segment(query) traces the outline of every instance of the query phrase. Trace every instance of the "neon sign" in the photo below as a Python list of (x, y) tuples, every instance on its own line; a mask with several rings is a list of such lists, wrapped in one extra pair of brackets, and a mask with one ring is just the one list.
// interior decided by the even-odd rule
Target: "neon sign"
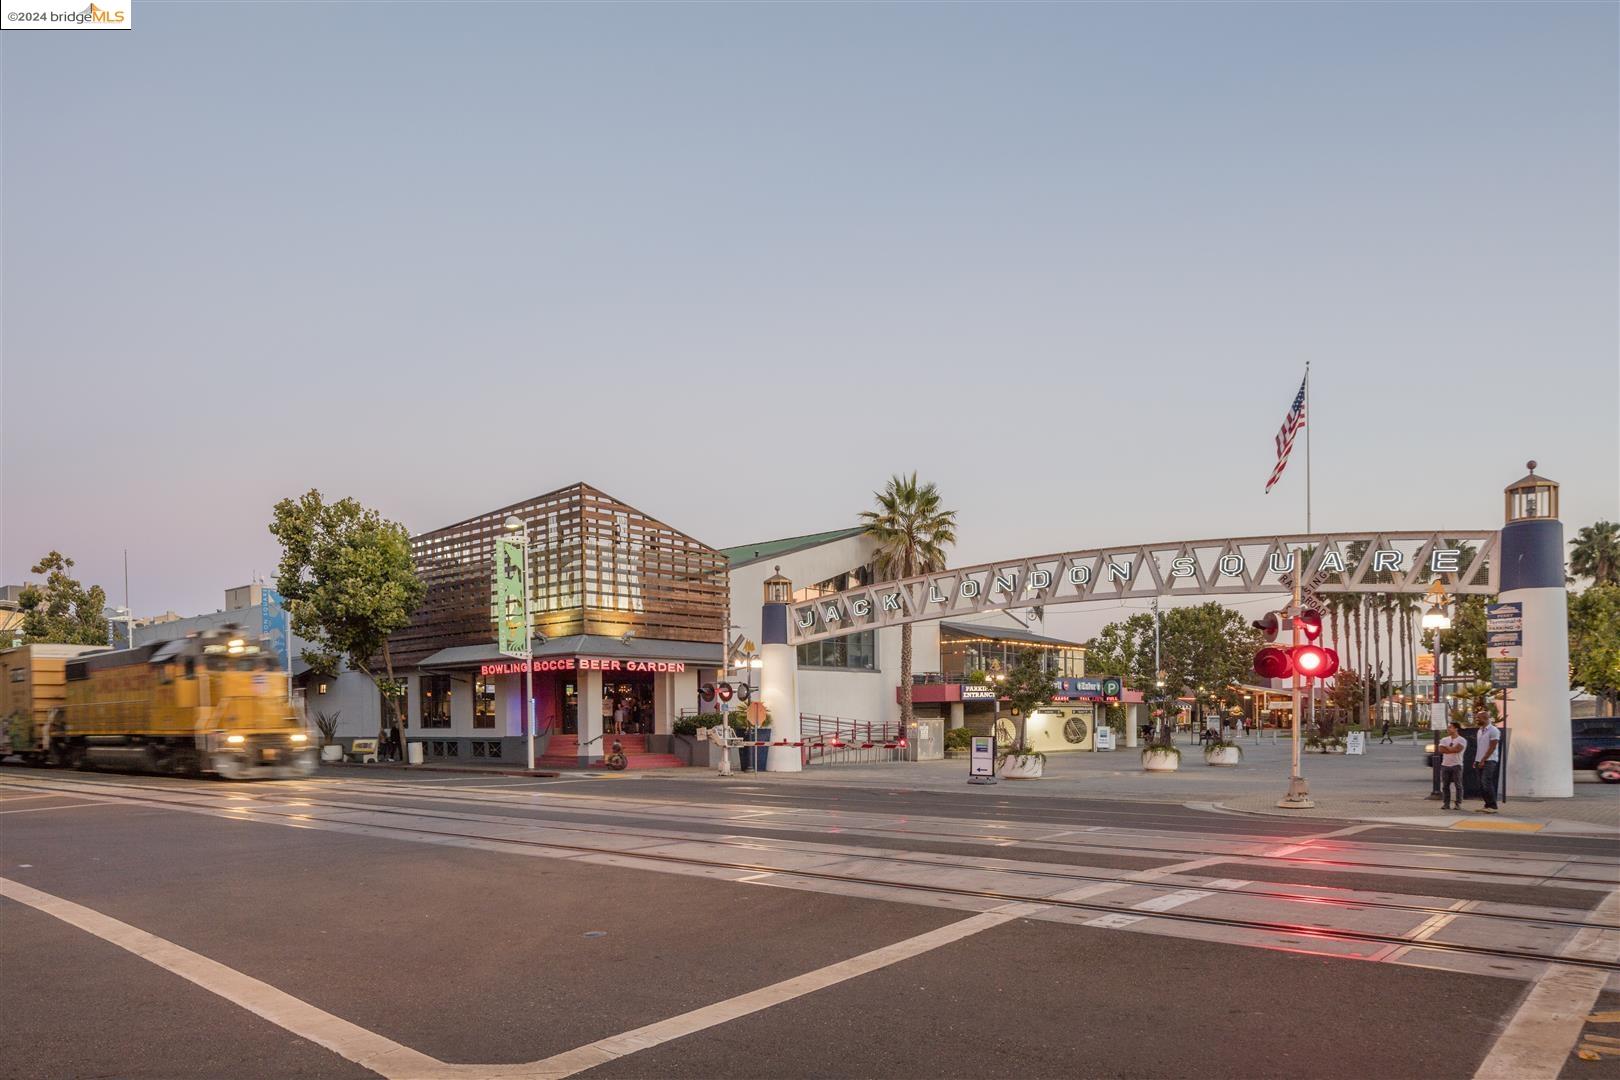
[[(685, 673), (686, 667), (685, 662), (645, 660), (625, 660), (584, 657), (534, 659), (529, 662), (529, 670), (536, 672), (548, 672), (582, 670), (592, 670), (616, 672)], [(526, 666), (522, 660), (509, 662), (484, 663), (479, 667), (480, 676), (523, 674)]]

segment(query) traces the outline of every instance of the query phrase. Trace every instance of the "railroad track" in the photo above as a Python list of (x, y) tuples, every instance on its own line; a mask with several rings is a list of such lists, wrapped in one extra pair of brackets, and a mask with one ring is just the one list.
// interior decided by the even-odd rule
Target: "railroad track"
[[(990, 901), (1110, 915), (1128, 915), (1134, 919), (1263, 932), (1316, 940), (1376, 944), (1417, 951), (1561, 965), (1613, 973), (1620, 972), (1620, 961), (1428, 939), (1399, 934), (1172, 910), (1156, 910), (1005, 890), (914, 882), (804, 868), (788, 868), (752, 861), (621, 849), (553, 840), (493, 837), (475, 832), (416, 828), (402, 824), (335, 821), (334, 826), (385, 833), (395, 832), (425, 839), (457, 839), (529, 849), (611, 857), (618, 860), (794, 878), (870, 888), (893, 889), (916, 894)], [(1609, 923), (1345, 898), (1331, 898), (1273, 890), (1246, 890), (1236, 895), (1350, 909), (1383, 908), (1437, 916), (1530, 924), (1546, 930), (1556, 927), (1620, 933), (1620, 927)], [(148, 795), (131, 794), (134, 785), (98, 785), (69, 782), (27, 784), (31, 788), (79, 793), (116, 801), (215, 814), (231, 812), (231, 806), (190, 804)], [(1096, 877), (1003, 867), (973, 867), (975, 871), (1025, 877), (1063, 878), (1079, 885), (1119, 885), (1177, 891), (1197, 888), (1187, 884), (1122, 877)], [(319, 805), (391, 818), (428, 819), (461, 823), (478, 816), (375, 807), (320, 798)], [(839, 852), (843, 857), (937, 869), (939, 864), (893, 855)], [(689, 839), (616, 828), (612, 835), (667, 841)], [(301, 828), (313, 825), (261, 811), (259, 819)], [(702, 843), (730, 847), (755, 846), (733, 840), (704, 838)], [(241, 800), (242, 804), (264, 802), (258, 796)]]

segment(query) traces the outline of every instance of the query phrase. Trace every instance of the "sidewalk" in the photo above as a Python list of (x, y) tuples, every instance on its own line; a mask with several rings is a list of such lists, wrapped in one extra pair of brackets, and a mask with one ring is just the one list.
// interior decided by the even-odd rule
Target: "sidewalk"
[[(1139, 751), (1049, 753), (1042, 780), (1001, 782), (994, 790), (1006, 795), (1100, 799), (1193, 805), (1210, 811), (1391, 822), (1432, 827), (1620, 836), (1620, 785), (1601, 784), (1591, 772), (1577, 773), (1573, 799), (1519, 799), (1510, 791), (1499, 815), (1442, 813), (1428, 798), (1433, 772), (1423, 764), (1423, 748), (1408, 741), (1369, 746), (1365, 755), (1305, 753), (1301, 767), (1317, 807), (1310, 810), (1284, 810), (1274, 805), (1287, 790), (1291, 750), (1286, 738), (1272, 742), (1269, 737), (1257, 743), (1251, 738), (1242, 742), (1243, 760), (1237, 767), (1206, 766), (1199, 746), (1181, 743), (1181, 769), (1172, 773), (1146, 773), (1139, 767)], [(966, 788), (967, 760), (957, 758), (941, 761), (868, 765), (814, 765), (801, 773), (758, 773), (753, 782), (956, 791)], [(708, 770), (673, 770), (694, 779), (708, 775)]]
[(431, 763), (416, 765), (394, 762), (361, 763), (345, 761), (320, 763), (320, 770), (337, 769), (361, 771), (386, 771), (416, 773), (438, 773), (553, 778), (561, 776), (560, 772), (553, 770), (527, 770), (521, 767), (497, 764), (476, 764), (454, 765)]

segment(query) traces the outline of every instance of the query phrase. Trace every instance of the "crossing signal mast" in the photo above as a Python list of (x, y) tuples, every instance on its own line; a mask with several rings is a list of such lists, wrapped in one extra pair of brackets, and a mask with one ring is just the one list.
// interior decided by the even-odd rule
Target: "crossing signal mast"
[[(1313, 704), (1315, 683), (1336, 674), (1340, 660), (1335, 650), (1317, 644), (1322, 632), (1322, 619), (1320, 611), (1302, 606), (1299, 582), (1295, 580), (1291, 605), (1286, 610), (1270, 612), (1252, 624), (1266, 639), (1254, 657), (1253, 671), (1266, 680), (1290, 679), (1292, 684), (1292, 770), (1288, 793), (1277, 805), (1284, 808), (1309, 808), (1315, 806), (1302, 775), (1300, 733), (1302, 684), (1311, 690)], [(1286, 644), (1277, 642), (1279, 635), (1285, 629), (1289, 632)]]

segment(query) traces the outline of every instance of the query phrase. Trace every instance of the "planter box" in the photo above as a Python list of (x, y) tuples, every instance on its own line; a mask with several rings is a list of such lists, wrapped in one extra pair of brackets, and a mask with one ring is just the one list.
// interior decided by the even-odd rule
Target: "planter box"
[(1212, 766), (1225, 767), (1236, 766), (1241, 762), (1241, 751), (1236, 746), (1209, 750), (1205, 752), (1206, 764)]
[(1007, 757), (1000, 771), (1000, 776), (1006, 779), (1038, 779), (1042, 777), (1044, 769), (1044, 759), (1031, 756)]
[(341, 744), (336, 743), (332, 743), (321, 746), (320, 759), (324, 762), (337, 762), (341, 761), (344, 755), (344, 749)]
[(1144, 751), (1141, 755), (1142, 765), (1145, 771), (1156, 772), (1178, 771), (1181, 757), (1177, 754), (1159, 751)]

